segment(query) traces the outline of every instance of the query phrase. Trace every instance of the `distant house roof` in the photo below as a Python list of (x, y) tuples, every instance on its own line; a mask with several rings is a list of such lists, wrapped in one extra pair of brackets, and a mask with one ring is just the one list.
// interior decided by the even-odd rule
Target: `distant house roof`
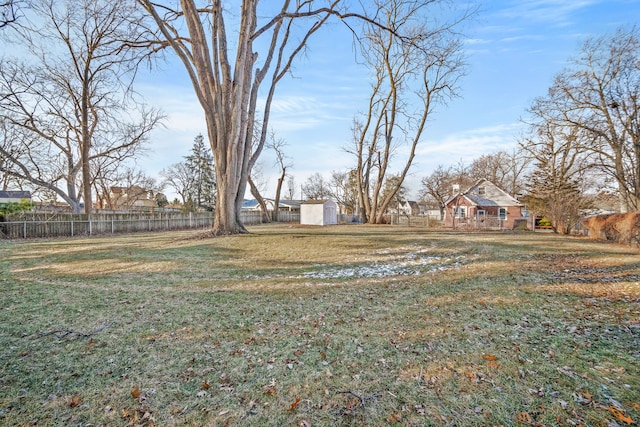
[(296, 200), (280, 200), (279, 203), (279, 207), (285, 207), (292, 208), (299, 207), (301, 203), (300, 201)]
[(28, 191), (0, 191), (0, 199), (31, 199), (31, 193)]
[(307, 200), (301, 203), (302, 204), (314, 205), (315, 204), (324, 204), (328, 202), (334, 203), (336, 203), (330, 200), (325, 199), (323, 200)]
[(500, 188), (496, 185), (486, 179), (482, 179), (465, 191), (454, 195), (446, 202), (447, 205), (459, 196), (465, 197), (468, 200), (474, 205), (479, 206), (495, 206), (499, 207), (510, 206), (524, 206), (523, 204)]
[(249, 200), (243, 200), (243, 202), (241, 208), (242, 209), (257, 209), (259, 208), (259, 204), (257, 200), (256, 199), (253, 199)]

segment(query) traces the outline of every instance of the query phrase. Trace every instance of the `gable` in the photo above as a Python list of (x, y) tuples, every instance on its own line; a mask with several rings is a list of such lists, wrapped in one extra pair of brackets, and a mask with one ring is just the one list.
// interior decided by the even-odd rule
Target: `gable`
[[(485, 179), (481, 179), (467, 190), (459, 195), (470, 201), (469, 202), (473, 205), (481, 207), (495, 207), (518, 206), (524, 206), (522, 203), (491, 182)], [(456, 200), (456, 196), (454, 196), (446, 203), (449, 205)]]

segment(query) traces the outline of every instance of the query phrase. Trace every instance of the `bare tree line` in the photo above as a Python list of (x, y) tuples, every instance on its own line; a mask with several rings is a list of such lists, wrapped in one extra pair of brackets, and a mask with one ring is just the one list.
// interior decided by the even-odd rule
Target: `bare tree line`
[[(450, 3), (439, 0), (401, 0), (348, 3), (342, 0), (270, 1), (243, 0), (240, 9), (220, 0), (199, 7), (194, 0), (180, 0), (170, 7), (146, 0), (61, 2), (22, 0), (19, 17), (15, 1), (0, 3), (2, 38), (24, 48), (25, 58), (5, 57), (0, 65), (0, 175), (2, 186), (26, 183), (65, 201), (76, 211), (93, 209), (93, 193), (103, 193), (108, 186), (136, 175), (130, 163), (143, 153), (152, 131), (164, 120), (161, 111), (144, 106), (133, 90), (137, 68), (172, 53), (181, 61), (204, 113), (207, 128), (206, 141), (213, 156), (215, 176), (215, 221), (211, 235), (246, 232), (239, 215), (246, 188), (260, 197), (259, 185), (252, 179), (252, 171), (266, 146), (276, 151), (278, 173), (277, 200), (292, 166), (284, 154), (285, 142), (277, 139), (270, 128), (270, 111), (277, 87), (327, 24), (334, 21), (349, 28), (358, 59), (370, 70), (371, 92), (364, 113), (354, 118), (352, 140), (344, 149), (355, 163), (348, 172), (332, 172), (333, 197), (359, 206), (363, 221), (378, 224), (389, 206), (406, 197), (404, 184), (431, 114), (458, 94), (458, 83), (466, 72), (459, 27), (476, 12), (470, 9), (445, 9)], [(521, 151), (490, 153), (475, 160), (465, 175), (471, 179), (479, 173), (514, 195), (524, 193), (552, 212), (548, 187), (562, 189), (564, 196), (553, 196), (567, 202), (567, 188), (580, 192), (594, 188), (617, 193), (625, 210), (640, 209), (640, 165), (638, 33), (635, 28), (588, 40), (567, 68), (559, 73), (548, 93), (534, 101), (525, 120), (531, 127), (520, 139)], [(444, 182), (462, 179), (462, 167), (442, 166), (423, 180), (422, 194), (442, 203)], [(429, 14), (452, 17), (450, 21), (439, 22), (422, 19)], [(310, 194), (317, 183), (322, 191), (322, 180), (306, 187)], [(527, 161), (533, 161), (532, 171), (526, 172)]]

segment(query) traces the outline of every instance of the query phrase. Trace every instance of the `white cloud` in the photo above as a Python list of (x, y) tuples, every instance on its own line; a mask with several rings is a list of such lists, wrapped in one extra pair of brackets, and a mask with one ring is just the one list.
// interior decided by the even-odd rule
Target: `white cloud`
[(466, 162), (472, 160), (480, 155), (495, 152), (500, 150), (513, 148), (516, 144), (517, 135), (520, 128), (520, 124), (515, 123), (511, 124), (501, 124), (451, 133), (439, 140), (428, 140), (421, 144), (417, 151), (417, 155), (418, 161), (427, 161), (432, 164), (436, 159), (439, 164), (447, 165), (454, 164), (461, 159)]
[(544, 22), (558, 26), (565, 26), (573, 23), (575, 13), (581, 10), (599, 3), (599, 0), (574, 0), (570, 1), (562, 0), (514, 0), (506, 7), (499, 12), (503, 19), (512, 20), (523, 19), (532, 22)]

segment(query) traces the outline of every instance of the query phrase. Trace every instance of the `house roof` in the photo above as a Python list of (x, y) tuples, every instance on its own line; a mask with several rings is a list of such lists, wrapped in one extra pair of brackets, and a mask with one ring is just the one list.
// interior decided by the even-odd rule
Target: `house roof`
[(136, 194), (143, 194), (148, 193), (148, 190), (147, 190), (140, 186), (136, 185), (133, 185), (128, 187), (118, 186), (114, 186), (110, 187), (110, 192), (113, 194), (118, 194), (131, 193), (135, 195)]
[(282, 198), (279, 202), (279, 206), (282, 207), (299, 207), (301, 203), (300, 201), (296, 200), (282, 200)]
[[(500, 188), (496, 185), (486, 179), (482, 179), (465, 191), (452, 196), (446, 203), (447, 205), (453, 201), (456, 197), (460, 196), (464, 197), (476, 206), (495, 206), (499, 207), (510, 206), (524, 206), (523, 204)], [(480, 188), (484, 189), (483, 194), (481, 194)]]
[(241, 208), (244, 209), (251, 209), (258, 208), (259, 206), (259, 204), (257, 200), (255, 199), (251, 199), (249, 200), (243, 200), (243, 202)]
[(325, 199), (323, 200), (308, 200), (301, 203), (301, 204), (314, 205), (320, 204), (324, 204), (328, 202), (334, 203), (336, 203), (330, 200)]
[[(300, 201), (292, 200), (279, 200), (279, 207), (284, 208), (299, 208), (301, 203)], [(244, 200), (242, 204), (242, 209), (259, 209), (260, 207), (258, 201), (255, 199), (248, 200)], [(274, 205), (274, 199), (264, 198), (266, 204), (271, 207)]]
[(31, 199), (31, 193), (28, 191), (0, 191), (0, 199)]

